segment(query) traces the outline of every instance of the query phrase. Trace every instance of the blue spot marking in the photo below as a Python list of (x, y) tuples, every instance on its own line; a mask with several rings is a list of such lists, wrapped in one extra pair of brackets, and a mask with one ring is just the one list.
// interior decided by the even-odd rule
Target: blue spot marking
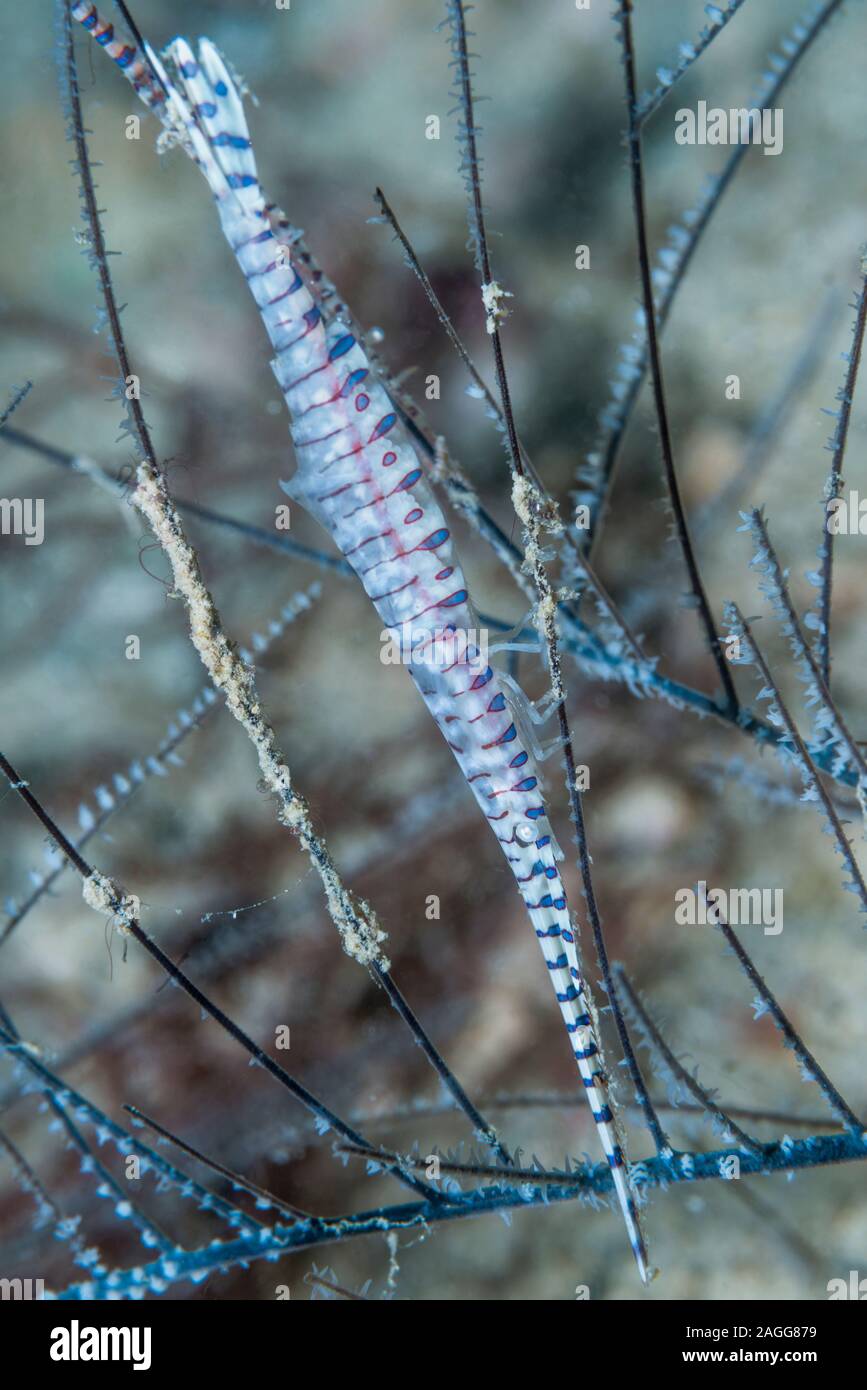
[(493, 676), (493, 670), (489, 665), (483, 673), (475, 678), (470, 688), (472, 690), (479, 689), (491, 680)]
[(251, 142), (247, 137), (232, 134), (228, 132), (222, 132), (213, 138), (212, 142), (215, 147), (229, 147), (237, 149), (249, 149)]
[[(528, 819), (536, 819), (544, 816), (545, 812), (544, 806), (537, 807), (528, 809), (525, 813)], [(541, 842), (537, 841), (537, 845)]]
[(115, 60), (120, 69), (124, 69), (131, 64), (135, 56), (135, 48), (125, 47)]
[(499, 693), (492, 699), (487, 708), (489, 712), (499, 712), (505, 709), (505, 699), (503, 694)]
[(196, 76), (198, 72), (198, 64), (194, 62), (185, 62), (180, 65), (180, 71), (183, 76), (187, 78), (192, 78)]
[(108, 24), (108, 27), (100, 34), (96, 36), (97, 43), (101, 46), (105, 46), (113, 39), (113, 26)]
[(248, 174), (228, 174), (227, 181), (229, 187), (235, 189), (244, 188), (257, 185), (258, 181), (255, 176)]
[(303, 314), (303, 318), (309, 329), (311, 329), (316, 326), (321, 317), (320, 309), (316, 306), (314, 306)]
[(468, 595), (466, 590), (464, 589), (455, 592), (437, 606), (442, 607), (456, 606), (466, 602)]
[(396, 423), (397, 417), (395, 413), (389, 413), (379, 421), (368, 442), (372, 442), (386, 434)]
[[(501, 744), (509, 742), (515, 739), (516, 735), (516, 729), (513, 722), (500, 737), (496, 741), (497, 744)], [(528, 812), (528, 815), (532, 815), (532, 812)]]
[(341, 389), (340, 393), (342, 397), (348, 396), (353, 389), (357, 385), (367, 377), (369, 373), (367, 368), (358, 368), (348, 375)]
[(224, 97), (228, 95), (228, 88), (225, 82), (218, 80), (214, 85), (214, 90), (218, 96)]
[(526, 751), (522, 751), (515, 756), (511, 761), (509, 765), (511, 767), (519, 767), (524, 765), (528, 759), (528, 755)]
[(340, 357), (349, 351), (356, 341), (353, 335), (348, 334), (339, 338), (330, 350), (328, 355), (329, 361), (333, 361)]
[(418, 548), (426, 550), (433, 550), (445, 543), (449, 536), (449, 532), (447, 528), (440, 528), (425, 539)]
[(524, 779), (516, 785), (515, 789), (521, 791), (528, 791), (534, 789), (538, 783), (538, 779), (534, 776)]
[[(213, 102), (207, 101), (198, 104), (195, 108), (196, 113), (201, 116), (209, 119), (215, 116), (217, 112), (217, 105)], [(217, 140), (215, 143), (219, 143)]]

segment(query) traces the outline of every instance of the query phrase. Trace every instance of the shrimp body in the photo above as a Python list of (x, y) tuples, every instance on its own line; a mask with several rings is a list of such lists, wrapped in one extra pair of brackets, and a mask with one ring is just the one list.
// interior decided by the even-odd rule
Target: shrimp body
[(602, 1065), (597, 1027), (583, 978), (573, 926), (557, 861), (562, 856), (552, 835), (534, 756), (519, 736), (514, 694), (487, 662), (475, 637), (480, 631), (451, 533), (406, 430), (350, 326), (337, 318), (327, 323), (293, 257), (271, 228), (238, 89), (213, 43), (201, 39), (197, 55), (180, 37), (170, 45), (171, 78), (150, 48), (146, 57), (167, 98), (157, 112), (200, 166), (211, 188), (224, 232), (255, 300), (275, 353), (272, 366), (288, 409), (298, 469), (284, 489), (325, 528), (358, 577), (458, 763), (471, 790), (503, 848), (535, 930), (564, 1021), (642, 1279), (648, 1278), (647, 1256)]

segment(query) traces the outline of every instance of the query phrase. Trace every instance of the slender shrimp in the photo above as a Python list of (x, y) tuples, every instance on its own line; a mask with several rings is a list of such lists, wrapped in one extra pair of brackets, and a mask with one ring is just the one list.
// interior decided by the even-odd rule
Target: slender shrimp
[(445, 739), (509, 863), (542, 950), (642, 1280), (651, 1277), (637, 1205), (603, 1067), (597, 1019), (582, 970), (573, 923), (557, 863), (562, 857), (551, 830), (535, 758), (519, 733), (521, 694), (486, 661), (482, 634), (448, 525), (409, 437), (352, 328), (339, 314), (327, 321), (292, 253), (275, 235), (259, 179), (241, 97), (236, 82), (213, 43), (203, 38), (196, 54), (184, 39), (176, 38), (166, 51), (166, 66), (147, 44), (143, 53), (117, 41), (92, 4), (78, 3), (71, 9), (125, 73), (141, 97), (197, 163), (213, 193), (221, 225), (257, 305), (275, 354), (271, 364), (288, 408), (298, 470), (283, 489), (326, 529), (357, 575)]

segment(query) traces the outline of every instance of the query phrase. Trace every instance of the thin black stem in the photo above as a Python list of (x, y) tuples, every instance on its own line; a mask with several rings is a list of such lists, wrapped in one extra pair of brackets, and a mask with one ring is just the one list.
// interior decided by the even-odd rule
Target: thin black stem
[(344, 1286), (330, 1281), (319, 1275), (308, 1272), (304, 1277), (306, 1283), (332, 1292), (349, 1301), (371, 1301), (363, 1295), (355, 1293)]
[(665, 1065), (679, 1084), (685, 1087), (699, 1104), (744, 1147), (758, 1155), (763, 1154), (765, 1146), (747, 1134), (713, 1099), (705, 1089), (683, 1066), (671, 1050), (639, 998), (622, 966), (618, 965), (615, 969), (630, 1009), (639, 1020), (650, 1041), (659, 1053)]
[(733, 617), (734, 630), (745, 638), (749, 649), (741, 660), (754, 663), (764, 688), (770, 690), (798, 761), (802, 776), (808, 788), (816, 793), (835, 837), (842, 857), (851, 874), (863, 907), (867, 911), (867, 888), (841, 819), (819, 774), (815, 763), (801, 736), (782, 696), (778, 685), (759, 647), (749, 624), (735, 604), (727, 606)]
[[(624, 437), (638, 400), (648, 367), (646, 351), (637, 362), (624, 398), (610, 405), (615, 409), (614, 423), (606, 428), (599, 446), (601, 457), (599, 480), (591, 510), (591, 524), (587, 539), (588, 552), (592, 552), (598, 543), (614, 480)], [(660, 298), (657, 315), (658, 331), (662, 332), (667, 322), (677, 292), (684, 280), (703, 235), (750, 147), (750, 141), (735, 145), (721, 172), (714, 180), (689, 219), (684, 247), (678, 250), (676, 266)], [(827, 0), (819, 12), (808, 12), (795, 29), (779, 72), (770, 83), (763, 87), (761, 105), (769, 109), (777, 106), (784, 88), (819, 35), (842, 5), (845, 0)]]
[(501, 419), (501, 407), (476, 367), (467, 349), (439, 298), (414, 248), (381, 188), (377, 187), (374, 196), (383, 218), (390, 225), (404, 252), (408, 266), (418, 279), (439, 322), (487, 406), (497, 417)]
[(123, 1108), (134, 1118), (183, 1152), (225, 1179), (232, 1185), (247, 1192), (293, 1219), (309, 1219), (313, 1214), (282, 1200), (268, 1190), (261, 1187), (199, 1150), (132, 1104), (125, 1103)]
[[(481, 189), (480, 161), (478, 152), (464, 4), (462, 0), (448, 0), (455, 32), (460, 99), (462, 111), (461, 134), (466, 143), (466, 171), (471, 202), (470, 219), (477, 251), (478, 265), (484, 287), (492, 286), (493, 281)], [(496, 312), (489, 315), (489, 330), (492, 341), (496, 379), (501, 402), (500, 413), (505, 430), (509, 456), (513, 470), (522, 478), (525, 473), (514, 417)]]
[(642, 125), (654, 114), (667, 98), (674, 87), (701, 57), (717, 36), (721, 33), (743, 4), (745, 0), (730, 0), (725, 9), (719, 11), (720, 19), (714, 18), (705, 26), (699, 39), (687, 47), (686, 54), (682, 48), (674, 71), (670, 72), (665, 82), (660, 81), (653, 91), (645, 94), (641, 101), (637, 115)]
[[(564, 747), (572, 819), (577, 835), (581, 876), (597, 956), (603, 980), (617, 1029), (620, 1044), (640, 1109), (659, 1153), (671, 1146), (657, 1116), (639, 1065), (626, 1024), (615, 977), (610, 964), (591, 873), (591, 858), (586, 831), (582, 796), (579, 790), (571, 740), (567, 724), (565, 731), (567, 738)], [(565, 720), (560, 724), (562, 734)]]
[(130, 1148), (148, 1163), (160, 1177), (186, 1196), (194, 1196), (203, 1210), (209, 1210), (235, 1228), (242, 1223), (246, 1229), (260, 1234), (264, 1229), (263, 1223), (243, 1211), (240, 1207), (199, 1184), (188, 1174), (177, 1168), (113, 1121), (102, 1111), (52, 1072), (34, 1055), (33, 1051), (4, 1028), (0, 1027), (0, 1040), (11, 1055), (37, 1078), (41, 1088), (49, 1090), (71, 1108), (76, 1115), (85, 1117), (88, 1123), (107, 1134), (123, 1154)]
[[(350, 565), (340, 555), (332, 555), (311, 546), (292, 540), (284, 534), (262, 528), (216, 511), (192, 500), (173, 497), (175, 507), (210, 524), (231, 530), (265, 547), (314, 564), (321, 568), (349, 577), (354, 575)], [(118, 501), (123, 501), (124, 483), (109, 470), (96, 464), (86, 470), (78, 466), (79, 456), (43, 442), (23, 431), (7, 426), (0, 431), (0, 438), (36, 454), (61, 467), (84, 476), (91, 476), (93, 471), (117, 488)]]
[(33, 384), (31, 381), (27, 381), (24, 386), (13, 391), (12, 397), (8, 405), (0, 411), (0, 428), (5, 426), (10, 417), (26, 398), (32, 389)]
[(56, 1202), (44, 1186), (32, 1166), (15, 1144), (4, 1132), (0, 1129), (0, 1149), (5, 1151), (13, 1166), (17, 1170), (21, 1186), (36, 1202), (38, 1210), (39, 1202), (51, 1212), (57, 1225), (63, 1220), (62, 1213)]
[(867, 269), (862, 274), (861, 290), (856, 305), (856, 317), (845, 382), (840, 397), (840, 406), (834, 437), (831, 469), (827, 484), (823, 514), (823, 533), (820, 547), (821, 585), (819, 610), (820, 626), (817, 641), (818, 656), (825, 687), (830, 684), (831, 658), (831, 622), (834, 543), (835, 532), (831, 526), (830, 506), (839, 498), (843, 480), (842, 471), (849, 430), (853, 400), (861, 357), (867, 318)]
[(86, 1161), (88, 1169), (98, 1181), (100, 1186), (111, 1192), (116, 1200), (125, 1204), (128, 1209), (130, 1219), (143, 1237), (148, 1237), (143, 1242), (146, 1248), (153, 1244), (168, 1252), (177, 1248), (177, 1241), (171, 1238), (153, 1218), (145, 1215), (136, 1204), (130, 1200), (128, 1192), (101, 1161), (91, 1145), (72, 1121), (65, 1108), (51, 1091), (46, 1089), (44, 1093), (47, 1102), (58, 1118), (72, 1144), (76, 1147)]
[[(423, 266), (413, 246), (381, 189), (377, 187), (375, 191), (375, 199), (385, 220), (391, 227), (402, 247), (409, 267), (417, 277), (438, 320), (468, 373), (475, 387), (491, 413), (502, 427), (506, 424), (501, 405), (489, 388), (478, 370), (447, 312), (439, 299)], [(539, 489), (543, 491), (539, 476), (523, 445), (518, 440), (518, 446), (525, 469), (530, 473)]]
[[(314, 1115), (349, 1141), (363, 1146), (368, 1142), (296, 1080), (244, 1032), (238, 1024), (204, 994), (145, 931), (135, 919), (123, 915), (123, 903), (119, 900), (111, 907), (123, 916), (123, 933), (131, 935), (173, 981), (263, 1068)], [(49, 833), (60, 850), (68, 857), (83, 879), (91, 879), (95, 872), (32, 794), (4, 755), (0, 752), (0, 768)], [(411, 1175), (395, 1170), (393, 1175), (409, 1186), (429, 1197), (432, 1190)], [(373, 1156), (376, 1152), (373, 1146), (369, 1146)]]
[[(75, 151), (75, 162), (79, 178), (84, 218), (89, 232), (89, 249), (99, 282), (106, 313), (110, 336), (124, 386), (128, 387), (133, 374), (120, 319), (120, 314), (112, 282), (85, 131), (79, 90), (70, 0), (64, 6), (64, 58), (67, 96), (69, 101), (70, 135)], [(137, 391), (126, 390), (124, 395), (143, 460), (156, 474), (160, 471)]]
[(0, 768), (7, 777), (11, 789), (17, 792), (50, 835), (54, 842), (65, 855), (83, 878), (91, 877), (93, 870), (72, 843), (63, 833), (32, 793), (27, 783), (20, 777), (4, 755), (0, 751)]
[(393, 1007), (411, 1032), (415, 1040), (453, 1098), (458, 1108), (467, 1116), (477, 1136), (495, 1152), (501, 1163), (507, 1166), (512, 1163), (511, 1155), (498, 1136), (495, 1129), (484, 1117), (472, 1102), (423, 1028), (421, 1024), (388, 972), (383, 970), (374, 962), (372, 966), (372, 974), (385, 991)]
[(719, 928), (750, 982), (757, 992), (782, 1035), (786, 1046), (795, 1056), (804, 1070), (818, 1085), (830, 1108), (842, 1126), (855, 1136), (863, 1134), (864, 1126), (825, 1073), (795, 1029), (772, 993), (730, 925), (723, 920), (717, 908), (713, 908), (718, 920)]
[(661, 450), (668, 494), (673, 512), (676, 532), (689, 576), (691, 589), (699, 610), (709, 648), (718, 670), (730, 715), (736, 719), (739, 706), (733, 680), (720, 643), (692, 544), (675, 467), (657, 329), (646, 218), (640, 120), (636, 116), (637, 98), (634, 49), (631, 18), (633, 0), (621, 0), (618, 15), (622, 35), (628, 114), (627, 140), (647, 346)]
[[(542, 623), (552, 692), (556, 700), (558, 725), (564, 760), (571, 817), (578, 844), (581, 879), (592, 928), (597, 957), (629, 1073), (646, 1114), (652, 1114), (652, 1107), (633, 1051), (609, 964), (592, 878), (591, 865), (570, 725), (567, 713), (556, 620), (543, 618)], [(464, 6), (464, 0), (448, 0), (454, 33), (460, 107), (462, 112), (461, 134), (466, 143), (464, 165), (471, 201), (470, 224), (473, 229), (483, 296), (494, 288), (482, 200), (480, 164), (477, 142)], [(518, 438), (501, 340), (496, 298), (485, 302), (488, 313), (487, 329), (492, 342), (496, 377), (513, 479), (522, 481), (527, 478)], [(526, 547), (538, 597), (539, 613), (556, 612), (555, 594), (540, 551), (539, 540), (545, 501), (534, 485), (524, 492), (523, 518), (527, 534)], [(639, 1247), (634, 1251), (643, 1275), (646, 1252)], [(616, 1117), (612, 1121), (620, 1131)], [(644, 1244), (639, 1232), (640, 1247)]]
[[(469, 1162), (459, 1162), (442, 1158), (435, 1150), (423, 1157), (412, 1155), (401, 1155), (389, 1150), (382, 1151), (395, 1162), (401, 1162), (412, 1168), (426, 1170), (430, 1165), (431, 1159), (435, 1159), (440, 1172), (477, 1178), (516, 1181), (534, 1181), (545, 1184), (569, 1185), (574, 1182), (574, 1173), (547, 1170), (540, 1167), (514, 1167), (507, 1169), (495, 1166)], [(348, 1144), (339, 1144), (335, 1146), (339, 1152), (371, 1159), (364, 1149)]]
[[(62, 861), (33, 890), (9, 918), (0, 934), (0, 948), (4, 945), (11, 935), (37, 903), (52, 889), (67, 867), (66, 861)], [(115, 791), (111, 804), (96, 814), (90, 827), (81, 834), (75, 844), (75, 848), (79, 851), (100, 832), (120, 807), (126, 805), (145, 783), (132, 781), (125, 792)], [(188, 735), (198, 729), (211, 713), (219, 707), (212, 703), (160, 746), (155, 756), (159, 761), (175, 751)]]
[[(592, 878), (591, 861), (584, 820), (581, 794), (577, 785), (577, 768), (561, 677), (558, 639), (555, 625), (546, 626), (549, 666), (554, 691), (558, 695), (557, 716), (566, 769), (571, 814), (578, 843), (580, 870), (600, 968), (631, 1078), (646, 1114), (653, 1111), (629, 1038), (609, 966)], [(474, 227), (480, 272), (485, 286), (493, 282), (482, 198), (480, 167), (475, 128), (473, 97), (463, 0), (449, 0), (454, 25), (461, 106), (463, 111), (462, 134), (467, 144), (465, 165), (472, 202), (471, 223)], [(494, 314), (489, 326), (510, 460), (513, 471), (520, 479), (526, 476), (517, 435), (498, 323)], [(551, 585), (540, 558), (534, 558), (533, 570), (540, 601), (551, 594)]]
[[(586, 1111), (585, 1102), (573, 1091), (558, 1093), (498, 1095), (486, 1097), (482, 1100), (486, 1110), (524, 1110), (573, 1108)], [(799, 1116), (787, 1111), (777, 1111), (726, 1103), (723, 1108), (728, 1115), (747, 1120), (818, 1129), (825, 1125), (838, 1122), (828, 1120), (827, 1116)], [(372, 1124), (390, 1124), (403, 1121), (416, 1122), (421, 1118), (437, 1118), (453, 1113), (453, 1106), (444, 1103), (435, 1105), (421, 1105), (415, 1104), (385, 1113), (364, 1112), (352, 1117), (355, 1122), (368, 1126)], [(705, 1106), (684, 1102), (675, 1104), (657, 1096), (653, 1101), (655, 1111), (679, 1116), (706, 1116)], [(627, 1102), (623, 1108), (641, 1113), (637, 1102)]]
[[(128, 1193), (101, 1161), (51, 1087), (47, 1086), (43, 1090), (43, 1096), (64, 1129), (70, 1141), (86, 1159), (89, 1167), (101, 1185), (112, 1192), (117, 1199), (128, 1204), (131, 1219), (142, 1235), (146, 1235), (151, 1243), (167, 1251), (176, 1248), (177, 1242), (172, 1240), (155, 1221), (144, 1215), (136, 1204), (130, 1201)], [(0, 1023), (14, 1041), (21, 1042), (21, 1036), (7, 1009), (0, 1002)]]
[(771, 541), (761, 509), (755, 508), (751, 513), (754, 528), (762, 546), (766, 549), (771, 570), (771, 578), (784, 610), (789, 629), (789, 636), (796, 658), (805, 662), (813, 679), (822, 705), (832, 720), (835, 731), (845, 746), (853, 763), (863, 779), (867, 780), (867, 762), (843, 718), (830, 693), (825, 672), (821, 670), (811, 647), (806, 639), (792, 601), (785, 575)]

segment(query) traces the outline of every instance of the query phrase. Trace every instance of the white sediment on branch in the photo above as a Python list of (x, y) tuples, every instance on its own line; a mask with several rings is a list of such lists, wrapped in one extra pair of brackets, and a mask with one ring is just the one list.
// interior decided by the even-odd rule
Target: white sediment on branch
[(131, 923), (139, 921), (141, 909), (140, 900), (136, 895), (127, 894), (117, 882), (102, 874), (95, 871), (88, 878), (83, 879), (82, 890), (84, 901), (98, 913), (111, 915), (121, 932), (128, 929)]
[(534, 483), (527, 476), (514, 472), (512, 484), (512, 501), (515, 512), (524, 529), (524, 568), (534, 578), (537, 597), (533, 620), (546, 649), (553, 698), (558, 705), (564, 698), (556, 617), (557, 611), (557, 598), (544, 564), (540, 544), (541, 529), (554, 529), (559, 519), (555, 509), (549, 515), (545, 503)]
[(509, 547), (499, 539), (493, 530), (483, 525), (480, 500), (474, 487), (460, 465), (449, 453), (444, 437), (438, 436), (435, 445), (435, 459), (429, 474), (431, 481), (443, 487), (451, 506), (493, 550), (521, 590), (531, 599), (533, 594), (533, 587)]
[(513, 296), (510, 292), (506, 291), (496, 281), (481, 285), (482, 300), (486, 315), (486, 330), (489, 335), (493, 335), (502, 320), (508, 317), (510, 310), (502, 301)]
[(355, 901), (343, 885), (323, 840), (315, 833), (305, 800), (292, 789), (290, 770), (278, 745), (275, 732), (263, 714), (252, 670), (241, 658), (225, 634), (216, 605), (201, 576), (196, 553), (186, 537), (178, 513), (159, 474), (149, 462), (138, 465), (138, 485), (131, 500), (148, 521), (171, 566), (176, 594), (182, 598), (188, 611), (191, 639), (216, 688), (221, 691), (231, 712), (244, 729), (255, 748), (265, 785), (279, 799), (278, 819), (296, 835), (318, 871), (324, 887), (329, 912), (340, 933), (345, 952), (363, 964), (376, 963), (383, 971), (390, 967), (380, 945), (386, 939), (369, 904)]

